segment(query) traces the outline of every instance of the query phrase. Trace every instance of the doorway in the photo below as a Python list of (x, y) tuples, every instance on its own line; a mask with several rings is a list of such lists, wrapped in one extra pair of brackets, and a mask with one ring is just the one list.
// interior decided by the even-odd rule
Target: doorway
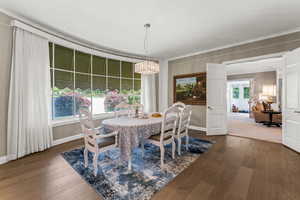
[(274, 58), (268, 58), (256, 59), (253, 61), (248, 61), (226, 64), (227, 78), (227, 116), (228, 134), (241, 137), (245, 137), (272, 142), (282, 143), (282, 127), (281, 98), (282, 94), (281, 87), (282, 80), (281, 73), (283, 58), (281, 57)]

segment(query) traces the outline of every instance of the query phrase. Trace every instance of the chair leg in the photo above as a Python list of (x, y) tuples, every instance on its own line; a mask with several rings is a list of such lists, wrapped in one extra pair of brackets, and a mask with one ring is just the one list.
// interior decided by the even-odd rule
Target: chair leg
[(165, 168), (164, 167), (164, 147), (160, 147), (161, 157), (161, 169)]
[(178, 149), (177, 152), (178, 150), (178, 155), (181, 155), (181, 138), (180, 135), (177, 139), (178, 145)]
[(186, 135), (186, 151), (188, 151), (189, 139), (189, 137), (190, 136)]
[(95, 176), (97, 176), (98, 172), (98, 158), (99, 154), (97, 153), (95, 153), (93, 159), (94, 173)]
[(86, 147), (84, 150), (84, 165), (86, 169), (88, 166), (88, 151)]
[(174, 138), (172, 141), (172, 158), (175, 159), (175, 156), (176, 146)]

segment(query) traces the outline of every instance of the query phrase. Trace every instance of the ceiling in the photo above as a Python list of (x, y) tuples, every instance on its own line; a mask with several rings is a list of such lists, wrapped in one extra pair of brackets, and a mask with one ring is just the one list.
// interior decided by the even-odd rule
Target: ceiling
[(95, 44), (136, 54), (144, 54), (143, 46), (144, 32), (144, 23), (151, 23), (150, 38), (150, 52), (151, 56), (159, 58), (171, 58), (195, 52), (207, 50), (237, 43), (287, 31), (300, 27), (300, 0), (228, 0), (224, 1), (216, 0), (129, 0), (125, 1), (115, 0), (46, 0), (0, 0), (0, 8), (28, 19), (34, 22), (87, 41), (91, 42)]
[(280, 58), (271, 58), (254, 61), (249, 62), (245, 62), (227, 65), (226, 69), (227, 73), (227, 75), (233, 75), (244, 74), (255, 73), (264, 72), (275, 71), (280, 70), (281, 65), (282, 66), (283, 59), (282, 57)]

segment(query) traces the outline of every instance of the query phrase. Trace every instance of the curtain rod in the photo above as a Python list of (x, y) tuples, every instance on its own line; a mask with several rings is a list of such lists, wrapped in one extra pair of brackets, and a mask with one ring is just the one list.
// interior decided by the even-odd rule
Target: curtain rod
[[(129, 53), (123, 52), (117, 50), (101, 48), (97, 47), (92, 44), (86, 44), (83, 42), (78, 42), (77, 43), (76, 38), (72, 39), (65, 38), (69, 36), (62, 36), (56, 33), (54, 33), (51, 31), (45, 30), (45, 28), (39, 27), (37, 25), (33, 25), (18, 19), (14, 21), (17, 21), (31, 27), (32, 28), (37, 30), (55, 37), (68, 42), (84, 47), (92, 50), (97, 51), (104, 53), (131, 59), (143, 60), (147, 60), (147, 58), (146, 56), (136, 55), (130, 55)], [(152, 58), (150, 58), (151, 61), (155, 61), (157, 62), (159, 60)], [(17, 25), (7, 25), (11, 27)]]

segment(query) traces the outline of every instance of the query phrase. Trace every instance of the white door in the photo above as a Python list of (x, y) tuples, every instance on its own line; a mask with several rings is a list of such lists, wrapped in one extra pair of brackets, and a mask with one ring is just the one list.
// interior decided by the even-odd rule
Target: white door
[(286, 65), (283, 72), (283, 84), (284, 89), (283, 100), (283, 144), (293, 149), (298, 152), (300, 152), (300, 48), (290, 52), (286, 54)]
[(208, 63), (207, 66), (207, 123), (206, 121), (207, 127), (207, 135), (222, 135), (227, 134), (227, 115), (226, 104), (227, 100), (226, 95), (227, 80), (226, 71), (226, 66), (221, 64), (212, 64)]

